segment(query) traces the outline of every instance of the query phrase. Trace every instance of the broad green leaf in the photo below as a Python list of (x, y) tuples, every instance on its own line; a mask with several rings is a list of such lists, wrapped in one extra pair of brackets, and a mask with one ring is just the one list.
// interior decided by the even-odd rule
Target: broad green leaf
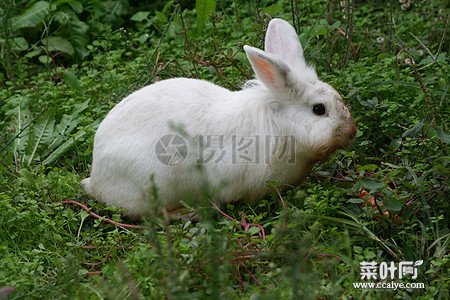
[(54, 20), (62, 26), (68, 26), (70, 23), (70, 19), (71, 15), (74, 15), (73, 12), (67, 11), (56, 11), (54, 16)]
[(33, 190), (37, 190), (37, 185), (33, 175), (30, 171), (24, 168), (22, 168), (19, 172), (20, 177), (18, 178), (19, 180), (19, 184), (22, 185), (23, 185)]
[(326, 36), (327, 34), (327, 27), (323, 25), (321, 26), (317, 26), (316, 31), (316, 33), (315, 31), (316, 35), (321, 36)]
[(162, 12), (157, 11), (156, 10), (155, 15), (157, 19), (160, 23), (167, 23), (168, 21), (168, 20), (167, 16), (162, 13)]
[(373, 193), (375, 191), (379, 190), (384, 187), (385, 187), (385, 183), (382, 181), (380, 181), (372, 179), (362, 179), (361, 182), (362, 186), (370, 190), (369, 193)]
[(397, 200), (386, 199), (382, 202), (384, 203), (384, 207), (390, 210), (399, 211), (400, 211), (402, 207), (402, 203), (401, 202)]
[(25, 57), (31, 58), (36, 56), (40, 54), (41, 54), (41, 50), (38, 48), (34, 46), (25, 54)]
[(334, 30), (340, 27), (341, 26), (341, 22), (339, 20), (335, 21), (330, 27), (332, 27), (330, 28)]
[(26, 159), (26, 164), (29, 165), (35, 160), (37, 155), (39, 154), (38, 151), (40, 149), (52, 140), (53, 136), (54, 127), (55, 119), (55, 110), (51, 109), (41, 116), (33, 125), (29, 135), (28, 142), (23, 158)]
[(204, 30), (207, 19), (208, 19), (210, 14), (216, 10), (216, 1), (214, 0), (196, 0), (196, 5), (195, 5), (197, 17), (197, 27), (199, 31), (200, 31)]
[[(73, 137), (71, 137), (48, 155), (43, 161), (42, 164), (44, 165), (48, 165), (54, 162), (58, 159), (69, 150), (72, 148), (75, 143), (83, 138), (86, 134), (87, 133), (83, 130), (78, 131)], [(97, 128), (98, 124), (92, 124), (94, 128)]]
[(28, 8), (21, 14), (12, 18), (12, 27), (13, 31), (23, 28), (34, 27), (38, 25), (43, 22), (45, 17), (49, 13), (50, 7), (49, 2), (45, 1), (38, 1)]
[(172, 7), (174, 0), (171, 0), (167, 2), (164, 6), (162, 12), (163, 14), (167, 14), (167, 13), (169, 9), (170, 8)]
[(78, 14), (81, 14), (83, 11), (83, 4), (81, 2), (77, 1), (68, 1), (68, 3), (72, 9), (72, 10)]
[(354, 252), (358, 254), (362, 254), (363, 252), (363, 248), (359, 246), (353, 246), (353, 248)]
[(438, 128), (436, 131), (436, 136), (442, 141), (447, 144), (450, 144), (450, 135), (446, 134), (442, 129), (443, 128)]
[(25, 38), (21, 37), (17, 37), (13, 39), (14, 43), (12, 49), (16, 51), (24, 51), (28, 49), (28, 43)]
[(255, 226), (253, 226), (249, 228), (248, 231), (249, 234), (253, 235), (259, 232), (260, 230), (260, 228)]
[(368, 165), (358, 166), (357, 165), (357, 170), (360, 171), (375, 171), (378, 167), (377, 165), (373, 164), (366, 164)]
[(376, 254), (372, 251), (367, 248), (365, 250), (364, 248), (363, 254), (364, 258), (368, 260), (371, 260), (375, 258), (376, 256)]
[(445, 53), (441, 53), (437, 56), (436, 61), (439, 62), (445, 63), (447, 59), (447, 57)]
[(390, 163), (386, 162), (382, 164), (386, 166), (387, 166), (393, 169), (397, 169), (401, 168), (397, 165)]
[(415, 126), (407, 130), (402, 134), (402, 138), (409, 137), (415, 137), (421, 130), (424, 124), (424, 123), (423, 119), (422, 121), (418, 122)]
[(80, 82), (76, 75), (72, 72), (68, 70), (67, 69), (64, 73), (64, 81), (70, 88), (78, 91), (81, 87)]
[(67, 40), (61, 37), (47, 37), (49, 38), (42, 39), (41, 42), (46, 49), (50, 52), (61, 52), (70, 55), (74, 55), (75, 51), (71, 43)]
[(70, 25), (63, 30), (62, 34), (64, 34), (70, 42), (78, 56), (78, 57), (83, 58), (88, 55), (87, 46), (89, 38), (88, 29), (89, 31), (89, 26), (84, 22), (77, 19), (71, 19)]
[(364, 202), (364, 200), (360, 198), (349, 198), (351, 199), (347, 200), (347, 203), (354, 203), (359, 204)]
[(262, 11), (273, 16), (275, 16), (281, 12), (283, 8), (282, 4), (280, 3), (276, 3), (271, 5), (270, 5), (266, 7), (262, 8)]
[(79, 58), (83, 58), (88, 55), (87, 48), (89, 32), (89, 26), (84, 22), (79, 20), (78, 16), (72, 11), (58, 11), (55, 15), (55, 20), (59, 23), (62, 28), (58, 35), (65, 38), (66, 40), (70, 42), (75, 51)]
[(36, 135), (33, 128), (31, 128), (28, 133), (26, 137), (26, 142), (22, 144), (26, 145), (25, 146), (25, 151), (22, 152), (20, 157), (20, 161), (21, 165), (23, 164), (30, 165), (30, 160), (34, 159), (33, 158), (33, 156), (31, 153), (36, 144)]
[(144, 44), (149, 38), (150, 37), (149, 34), (146, 33), (141, 35), (136, 39), (138, 40), (140, 44)]
[(121, 16), (122, 16), (128, 13), (128, 1), (118, 0), (114, 0), (116, 1), (101, 1), (103, 10), (105, 14), (104, 19), (107, 23), (114, 23), (120, 15)]
[(52, 60), (49, 56), (45, 55), (40, 55), (42, 56), (39, 56), (38, 60), (43, 64), (49, 64)]
[(82, 111), (84, 111), (88, 107), (89, 101), (88, 100), (80, 104), (75, 105), (73, 110), (70, 115), (64, 114), (61, 119), (61, 120), (55, 127), (55, 131), (54, 138), (52, 142), (42, 156), (48, 156), (54, 149), (62, 144), (68, 137), (76, 127), (78, 125), (79, 117)]
[(15, 139), (14, 146), (14, 152), (19, 154), (20, 157), (24, 152), (27, 144), (30, 127), (29, 126), (32, 119), (32, 115), (28, 107), (29, 98), (20, 95), (9, 98), (7, 104), (8, 106), (11, 105), (11, 109), (8, 109), (5, 115), (10, 116), (14, 127), (16, 132), (21, 134)]
[(361, 181), (356, 181), (353, 186), (352, 189), (353, 192), (355, 193), (359, 193), (360, 191), (363, 187)]
[(347, 96), (349, 98), (358, 93), (359, 92), (359, 88), (354, 87), (354, 89), (353, 87)]
[(150, 13), (149, 11), (139, 11), (137, 12), (129, 19), (136, 22), (140, 22), (146, 19)]

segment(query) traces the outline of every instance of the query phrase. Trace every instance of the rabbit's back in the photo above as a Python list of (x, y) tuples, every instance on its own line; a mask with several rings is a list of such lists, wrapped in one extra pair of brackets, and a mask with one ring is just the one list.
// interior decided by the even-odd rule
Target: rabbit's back
[(103, 133), (102, 126), (106, 131), (115, 129), (120, 131), (127, 130), (132, 131), (149, 129), (154, 132), (153, 128), (167, 127), (168, 122), (175, 123), (186, 123), (192, 119), (201, 119), (206, 115), (207, 111), (213, 104), (218, 104), (212, 102), (222, 101), (227, 98), (227, 94), (232, 94), (229, 90), (218, 86), (206, 81), (194, 79), (182, 78), (175, 78), (162, 81), (156, 83), (145, 87), (133, 93), (124, 99), (111, 110), (99, 128)]

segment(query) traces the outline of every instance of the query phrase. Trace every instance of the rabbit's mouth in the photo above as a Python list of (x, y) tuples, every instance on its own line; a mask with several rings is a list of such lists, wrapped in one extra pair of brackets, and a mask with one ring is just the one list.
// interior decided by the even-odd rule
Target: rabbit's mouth
[(310, 152), (310, 156), (311, 160), (316, 161), (321, 161), (325, 160), (335, 151), (339, 149), (343, 149), (351, 145), (355, 139), (356, 135), (356, 126), (354, 122), (350, 122), (350, 125), (346, 129), (340, 128), (336, 128), (336, 133), (333, 137), (329, 139), (329, 142), (321, 145), (317, 145), (313, 146)]
[(314, 162), (326, 160), (333, 151), (334, 153), (334, 149), (331, 148), (327, 145), (320, 145), (322, 146), (317, 146), (312, 149), (310, 153), (310, 159)]
[(354, 141), (356, 137), (356, 130), (357, 132), (356, 126), (353, 120), (353, 118), (348, 124), (344, 130), (344, 128), (340, 128), (336, 131), (336, 135), (334, 138), (334, 144), (335, 150), (339, 149), (343, 149), (351, 145)]

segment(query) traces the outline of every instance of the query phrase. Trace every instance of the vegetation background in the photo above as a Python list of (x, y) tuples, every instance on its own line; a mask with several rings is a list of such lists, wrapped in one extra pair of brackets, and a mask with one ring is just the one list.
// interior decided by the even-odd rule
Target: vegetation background
[[(444, 0), (428, 1), (353, 0), (271, 1), (199, 0), (195, 1), (75, 0), (42, 1), (2, 0), (0, 6), (0, 299), (160, 299), (241, 299), (378, 299), (447, 299), (450, 288), (449, 263), (449, 108), (449, 2)], [(205, 208), (202, 221), (168, 221), (155, 210), (144, 223), (145, 228), (140, 230), (123, 229), (94, 218), (76, 206), (61, 203), (63, 199), (79, 200), (101, 215), (120, 222), (122, 218), (117, 209), (98, 204), (81, 193), (78, 182), (89, 173), (95, 129), (107, 112), (127, 94), (154, 81), (179, 76), (205, 79), (231, 89), (237, 89), (253, 75), (242, 48), (245, 43), (262, 48), (265, 29), (271, 17), (283, 17), (296, 27), (308, 61), (314, 65), (319, 75), (338, 89), (350, 106), (358, 126), (357, 140), (351, 148), (336, 153), (328, 162), (320, 164), (302, 185), (281, 193), (281, 183), (268, 181), (274, 192), (256, 205), (231, 204), (221, 208), (239, 221), (243, 213), (249, 222), (262, 224), (267, 235), (266, 239), (259, 238), (257, 226), (245, 232), (239, 223), (225, 218), (212, 208)], [(354, 289), (351, 283), (360, 281), (360, 261), (397, 262), (402, 261), (424, 260), (416, 279), (407, 281), (425, 283), (426, 289), (381, 290)]]

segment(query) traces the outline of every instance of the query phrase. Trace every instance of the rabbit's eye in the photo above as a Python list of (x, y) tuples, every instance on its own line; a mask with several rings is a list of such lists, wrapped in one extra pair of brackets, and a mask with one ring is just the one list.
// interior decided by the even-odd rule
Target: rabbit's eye
[(316, 115), (324, 115), (326, 113), (326, 109), (324, 104), (315, 104), (313, 107), (313, 113)]

